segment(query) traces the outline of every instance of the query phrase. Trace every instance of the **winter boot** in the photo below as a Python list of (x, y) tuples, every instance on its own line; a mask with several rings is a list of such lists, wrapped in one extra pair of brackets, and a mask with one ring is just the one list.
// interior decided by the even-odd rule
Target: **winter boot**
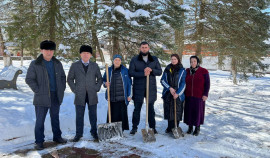
[(196, 126), (195, 131), (193, 133), (194, 136), (198, 136), (200, 131), (200, 126)]
[(191, 125), (190, 124), (187, 132), (187, 134), (191, 134), (193, 131), (193, 126)]
[(158, 134), (157, 130), (155, 128), (154, 129), (153, 128), (154, 134)]
[(81, 138), (83, 136), (78, 136), (76, 135), (73, 139), (72, 141), (74, 142), (78, 142)]
[(171, 133), (172, 131), (172, 129), (167, 128), (165, 131), (165, 133)]
[(138, 131), (137, 130), (136, 128), (132, 128), (132, 130), (130, 132), (131, 135), (136, 135), (134, 134)]
[(57, 138), (53, 138), (53, 141), (60, 144), (64, 144), (67, 143), (67, 140), (61, 137)]
[(44, 148), (43, 143), (36, 143), (35, 145), (35, 149), (38, 150), (43, 150)]

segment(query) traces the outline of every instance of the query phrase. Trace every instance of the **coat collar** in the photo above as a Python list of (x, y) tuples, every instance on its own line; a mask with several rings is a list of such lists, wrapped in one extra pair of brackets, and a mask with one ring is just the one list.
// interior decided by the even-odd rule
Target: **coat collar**
[[(85, 72), (85, 71), (83, 67), (83, 63), (81, 59), (79, 61), (80, 64), (78, 65), (80, 65), (79, 68), (84, 74)], [(89, 62), (87, 72), (87, 74), (89, 70), (90, 72), (90, 65), (92, 65), (94, 63), (89, 60)]]
[[(36, 59), (35, 64), (37, 64), (42, 65), (43, 59), (44, 61), (43, 54), (42, 54)], [(52, 59), (53, 62), (56, 63), (60, 63), (60, 61), (53, 56)]]
[[(153, 62), (154, 60), (150, 53), (150, 51), (148, 55), (148, 60), (149, 62)], [(138, 57), (139, 60), (144, 61), (142, 56), (141, 53), (140, 53)]]
[[(171, 69), (172, 64), (170, 64), (166, 66), (165, 71), (171, 72), (170, 71), (170, 67)], [(183, 68), (182, 64), (178, 65), (178, 68), (179, 70)]]

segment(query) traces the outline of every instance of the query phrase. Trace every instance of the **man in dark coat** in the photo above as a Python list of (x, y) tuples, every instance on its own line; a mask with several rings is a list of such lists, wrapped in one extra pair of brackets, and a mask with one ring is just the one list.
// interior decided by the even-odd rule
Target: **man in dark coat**
[(53, 135), (53, 141), (60, 143), (66, 143), (67, 141), (61, 137), (62, 132), (60, 131), (59, 114), (60, 106), (62, 102), (64, 96), (64, 92), (66, 87), (66, 76), (62, 65), (60, 61), (53, 56), (56, 45), (53, 41), (44, 40), (46, 41), (41, 42), (40, 45), (41, 54), (36, 60), (32, 61), (27, 71), (26, 79), (25, 80), (34, 93), (33, 103), (35, 106), (36, 119), (35, 130), (35, 140), (36, 146), (34, 147), (38, 150), (42, 150), (44, 148), (43, 144), (45, 136), (44, 135), (44, 123), (48, 110), (50, 110), (51, 123), (52, 127)]
[(92, 48), (87, 45), (82, 45), (80, 48), (80, 52), (81, 60), (78, 61), (72, 64), (68, 75), (67, 82), (75, 96), (74, 104), (76, 105), (76, 134), (73, 140), (75, 142), (79, 141), (82, 136), (83, 136), (84, 120), (85, 106), (87, 102), (88, 106), (88, 110), (89, 120), (91, 125), (91, 129), (90, 133), (95, 138), (93, 139), (98, 140), (97, 129), (97, 106), (98, 100), (97, 93), (100, 89), (102, 84), (102, 78), (100, 70), (97, 64), (91, 61), (90, 60), (92, 53)]
[(155, 123), (156, 125), (155, 119), (154, 102), (156, 101), (157, 97), (157, 95), (156, 76), (160, 76), (162, 74), (162, 70), (159, 62), (157, 57), (153, 56), (149, 53), (150, 48), (148, 43), (143, 41), (140, 45), (140, 54), (132, 58), (129, 69), (129, 75), (134, 78), (133, 83), (133, 95), (132, 99), (134, 100), (134, 104), (135, 108), (133, 112), (133, 116), (132, 121), (133, 126), (131, 131), (130, 134), (134, 135), (137, 131), (137, 127), (140, 121), (140, 113), (144, 98), (145, 98), (146, 94), (146, 76), (150, 75), (149, 76), (149, 110), (148, 114), (149, 118), (149, 124), (150, 128), (154, 129), (155, 135), (157, 132), (155, 128)]

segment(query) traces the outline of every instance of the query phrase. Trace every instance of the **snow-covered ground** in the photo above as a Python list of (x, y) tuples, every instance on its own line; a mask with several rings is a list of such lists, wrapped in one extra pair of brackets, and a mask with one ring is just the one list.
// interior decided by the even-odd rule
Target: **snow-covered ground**
[[(231, 73), (217, 70), (218, 71), (210, 71), (211, 85), (208, 101), (206, 103), (206, 109), (205, 124), (201, 126), (201, 132), (199, 136), (186, 135), (182, 138), (176, 139), (165, 133), (167, 122), (163, 118), (163, 102), (161, 98), (162, 86), (158, 82), (158, 99), (155, 104), (157, 127), (156, 143), (143, 143), (142, 136), (140, 129), (135, 136), (130, 136), (128, 131), (124, 132), (125, 137), (112, 143), (107, 142), (97, 143), (90, 141), (92, 138), (89, 133), (90, 127), (87, 112), (85, 116), (85, 124), (83, 140), (76, 143), (69, 142), (65, 145), (61, 145), (41, 151), (30, 151), (24, 156), (29, 157), (38, 157), (55, 149), (59, 149), (68, 146), (91, 148), (100, 151), (109, 148), (115, 152), (104, 154), (105, 157), (118, 157), (122, 154), (135, 153), (144, 157), (198, 157), (202, 158), (217, 157), (240, 157), (244, 158), (249, 157), (270, 157), (270, 75), (260, 78), (250, 77), (249, 82), (237, 85), (233, 85), (229, 77)], [(34, 147), (34, 132), (35, 118), (34, 107), (32, 104), (33, 93), (24, 81), (27, 69), (31, 61), (24, 61), (24, 67), (20, 67), (20, 61), (13, 61), (15, 67), (19, 67), (23, 70), (23, 74), (19, 75), (17, 82), (18, 90), (14, 90), (10, 89), (0, 90), (0, 157), (20, 157), (13, 152)], [(64, 138), (72, 139), (75, 134), (75, 108), (73, 104), (74, 96), (67, 84), (64, 100), (61, 106), (60, 117), (61, 130)], [(98, 94), (99, 99), (98, 108), (98, 124), (105, 123), (107, 110), (107, 102), (104, 98), (105, 89), (103, 87)], [(49, 115), (45, 122), (45, 138), (48, 142), (52, 140), (52, 134)], [(132, 125), (131, 120), (134, 107), (132, 101), (128, 107), (129, 125), (131, 130)], [(139, 128), (143, 130), (145, 123), (145, 106), (143, 106)], [(71, 63), (63, 63), (67, 75)], [(187, 130), (187, 126), (181, 122), (180, 125), (184, 132)], [(0, 62), (0, 70), (4, 69), (2, 59)], [(161, 79), (158, 76), (157, 80)], [(131, 149), (136, 149), (135, 152)]]

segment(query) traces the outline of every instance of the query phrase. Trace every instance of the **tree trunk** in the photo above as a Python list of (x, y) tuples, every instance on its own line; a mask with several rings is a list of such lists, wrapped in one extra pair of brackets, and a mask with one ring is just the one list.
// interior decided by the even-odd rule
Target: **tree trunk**
[(237, 84), (237, 63), (236, 58), (232, 56), (231, 63), (231, 70), (233, 79), (233, 83), (236, 84)]
[(100, 46), (99, 41), (97, 44), (97, 49), (100, 56), (101, 60), (103, 64), (104, 66), (105, 64), (105, 60), (103, 52)]
[(196, 51), (195, 55), (199, 57), (202, 63), (202, 57), (201, 53), (202, 49), (202, 40), (201, 42), (202, 38), (204, 29), (204, 25), (202, 21), (199, 21), (201, 20), (202, 20), (206, 17), (204, 16), (205, 14), (205, 9), (206, 3), (205, 5), (205, 0), (200, 0), (200, 7), (199, 16), (199, 20), (197, 23), (196, 30), (197, 28), (196, 33), (196, 40), (197, 38), (196, 45)]
[(113, 56), (116, 54), (120, 54), (120, 49), (119, 40), (117, 35), (113, 35), (112, 39), (113, 37)]
[(4, 67), (12, 65), (12, 61), (10, 56), (11, 55), (6, 52), (5, 51), (6, 49), (4, 40), (1, 27), (0, 25), (0, 54), (2, 54), (4, 63)]
[[(33, 0), (30, 0), (30, 8), (32, 16), (31, 17), (31, 22), (32, 22), (31, 26), (33, 29), (33, 34), (35, 34), (34, 36), (36, 36), (36, 21), (35, 17), (36, 18), (34, 11), (34, 7)], [(36, 38), (37, 37), (33, 38), (31, 45), (30, 52), (30, 53), (36, 60), (38, 53), (36, 49), (38, 47)], [(22, 53), (22, 58), (23, 56), (23, 51)]]
[(0, 27), (0, 56), (3, 56), (4, 54), (5, 47), (4, 42), (2, 31), (1, 26)]
[(23, 47), (21, 47), (21, 66), (23, 66), (23, 55), (24, 51)]
[[(182, 27), (177, 30), (175, 30), (175, 41), (177, 48), (176, 52), (179, 56), (179, 57), (182, 62), (182, 56), (184, 49), (184, 26)], [(183, 0), (179, 0), (179, 5), (183, 5), (184, 4)], [(183, 18), (184, 16), (184, 11), (182, 14)]]
[(221, 70), (222, 70), (223, 62), (224, 59), (222, 58), (224, 58), (219, 52), (218, 57), (218, 68), (216, 69)]
[[(104, 65), (105, 63), (105, 61), (103, 53), (100, 47), (100, 46), (97, 35), (96, 24), (96, 16), (94, 16), (91, 23), (92, 24), (91, 26), (92, 38), (93, 50), (93, 54), (96, 59), (96, 53), (98, 52), (100, 56), (101, 60), (103, 63)], [(94, 15), (97, 15), (98, 13), (98, 0), (94, 0)]]
[(55, 42), (56, 36), (55, 38), (56, 23), (56, 12), (57, 14), (56, 7), (56, 0), (50, 0), (50, 6), (49, 11), (50, 15), (49, 19), (50, 17), (49, 24), (49, 39)]
[[(116, 54), (120, 54), (120, 48), (119, 39), (119, 35), (117, 31), (118, 30), (118, 26), (117, 22), (114, 22), (113, 25), (114, 30), (112, 35), (113, 47), (113, 53), (112, 57), (113, 56)], [(120, 1), (118, 0), (115, 1), (115, 6), (116, 6), (120, 5)], [(117, 20), (119, 18), (117, 14), (115, 15), (116, 17)]]

